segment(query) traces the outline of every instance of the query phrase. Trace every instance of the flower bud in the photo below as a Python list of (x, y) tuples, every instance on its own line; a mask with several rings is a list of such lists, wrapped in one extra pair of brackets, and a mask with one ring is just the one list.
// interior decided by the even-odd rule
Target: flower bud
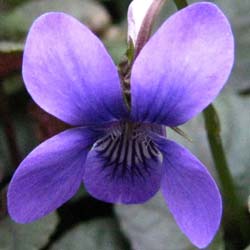
[(133, 0), (130, 4), (128, 10), (128, 41), (132, 40), (133, 44), (135, 45), (137, 40), (138, 34), (141, 28), (141, 26), (148, 11), (154, 0)]

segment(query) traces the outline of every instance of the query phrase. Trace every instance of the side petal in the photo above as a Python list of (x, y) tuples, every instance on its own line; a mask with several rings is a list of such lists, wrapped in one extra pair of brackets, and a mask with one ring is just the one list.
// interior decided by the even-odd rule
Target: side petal
[(85, 166), (85, 172), (83, 181), (88, 192), (96, 198), (107, 202), (116, 203), (132, 204), (143, 203), (149, 199), (159, 190), (162, 176), (162, 159), (161, 154), (151, 142), (139, 139), (139, 135), (131, 138), (126, 134), (123, 133), (119, 135), (108, 135), (98, 141), (88, 155)]
[(231, 71), (234, 59), (234, 43), (230, 25), (222, 12), (214, 4), (208, 3), (196, 3), (178, 12), (169, 18), (143, 48), (135, 62), (132, 69), (131, 82), (132, 110), (132, 118), (137, 121), (154, 122), (171, 126), (177, 126), (184, 123), (190, 119), (205, 108), (208, 104), (212, 102), (224, 85)]
[(83, 125), (111, 121), (118, 119), (125, 114), (125, 106), (123, 102), (122, 93), (119, 77), (115, 65), (100, 40), (85, 26), (72, 17), (62, 13), (49, 13), (43, 15), (36, 20), (32, 26), (29, 32), (25, 47), (23, 61), (23, 78), (28, 91), (38, 105), (51, 114), (64, 121), (72, 125)]
[(97, 138), (97, 134), (90, 130), (81, 128), (76, 128), (65, 131), (55, 136), (41, 144), (36, 148), (25, 158), (16, 171), (12, 179), (8, 189), (8, 211), (13, 220), (20, 223), (28, 223), (40, 218), (54, 210), (60, 206), (73, 196), (79, 187), (82, 179), (84, 169), (84, 165), (87, 153), (91, 146)]
[(220, 194), (215, 182), (202, 163), (189, 152), (188, 150), (172, 141), (167, 140), (159, 146), (162, 149), (164, 161), (164, 176), (162, 182), (162, 187), (163, 195), (172, 214), (180, 228), (193, 244), (200, 248), (206, 247), (211, 241), (219, 228), (222, 212), (222, 203)]

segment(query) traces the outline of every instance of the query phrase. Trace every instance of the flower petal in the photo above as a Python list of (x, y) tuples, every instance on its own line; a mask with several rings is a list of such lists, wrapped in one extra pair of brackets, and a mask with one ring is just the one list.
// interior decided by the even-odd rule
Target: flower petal
[(188, 150), (172, 141), (164, 140), (160, 147), (163, 153), (164, 163), (164, 175), (162, 183), (163, 193), (164, 197), (169, 208), (181, 230), (191, 240), (193, 244), (200, 248), (203, 248), (207, 246), (213, 238), (219, 227), (222, 213), (222, 203), (220, 194), (216, 185), (213, 179), (201, 162), (191, 154)]
[(159, 189), (162, 176), (162, 158), (160, 153), (150, 140), (145, 139), (141, 140), (139, 133), (131, 139), (127, 133), (115, 133), (106, 136), (98, 141), (88, 155), (85, 166), (84, 183), (87, 190), (90, 194), (96, 198), (107, 202), (131, 204), (142, 203), (146, 201), (154, 195)]
[(119, 77), (115, 66), (111, 58), (98, 38), (85, 26), (72, 17), (62, 13), (48, 13), (38, 18), (34, 23), (30, 30), (25, 47), (23, 62), (23, 76), (27, 89), (35, 101), (39, 105), (45, 110), (58, 118), (72, 125), (78, 125), (93, 124), (115, 120), (125, 115), (125, 106), (123, 102), (122, 93)]
[(88, 129), (78, 128), (68, 130), (59, 134), (44, 142), (31, 152), (23, 161), (18, 168), (13, 177), (9, 186), (8, 193), (8, 211), (13, 220), (20, 223), (24, 223), (31, 222), (38, 219), (54, 210), (64, 203), (73, 196), (81, 184), (86, 156), (89, 149), (97, 138), (97, 134)]
[(196, 3), (176, 13), (166, 21), (144, 47), (136, 60), (132, 69), (131, 82), (132, 108), (132, 118), (137, 121), (154, 122), (171, 126), (177, 126), (184, 123), (201, 111), (215, 98), (225, 83), (230, 73), (234, 58), (234, 44), (233, 37), (229, 23), (225, 16), (214, 4), (208, 3)]

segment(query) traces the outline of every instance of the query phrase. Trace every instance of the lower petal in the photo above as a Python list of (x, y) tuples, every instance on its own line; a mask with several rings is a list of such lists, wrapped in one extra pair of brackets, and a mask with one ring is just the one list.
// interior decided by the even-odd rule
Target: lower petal
[(86, 156), (91, 146), (98, 137), (97, 133), (91, 130), (82, 128), (74, 128), (61, 133), (44, 142), (31, 152), (23, 161), (18, 168), (13, 177), (9, 186), (8, 193), (8, 211), (13, 220), (20, 223), (28, 223), (40, 218), (54, 210), (60, 206), (73, 196), (81, 184)]
[(164, 175), (162, 185), (164, 197), (169, 208), (181, 230), (191, 241), (195, 245), (200, 248), (206, 247), (211, 241), (219, 228), (222, 212), (222, 203), (220, 194), (215, 182), (201, 162), (191, 154), (188, 150), (169, 140), (164, 140), (160, 147), (162, 149), (164, 161)]
[(113, 131), (98, 141), (88, 155), (85, 166), (84, 182), (87, 190), (90, 194), (96, 198), (107, 202), (116, 203), (135, 204), (144, 202), (151, 198), (159, 189), (162, 176), (162, 158), (160, 153), (151, 140), (137, 130), (127, 131), (125, 127)]

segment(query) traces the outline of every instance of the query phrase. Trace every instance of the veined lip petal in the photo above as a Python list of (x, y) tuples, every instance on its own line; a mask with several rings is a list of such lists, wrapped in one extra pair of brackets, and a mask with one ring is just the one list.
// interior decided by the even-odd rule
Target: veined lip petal
[(159, 190), (162, 174), (161, 169), (162, 159), (162, 155), (148, 135), (147, 131), (151, 130), (150, 125), (146, 125), (137, 123), (125, 122), (121, 122), (116, 126), (109, 130), (106, 135), (95, 143), (87, 158), (84, 177), (85, 186), (88, 192), (96, 198), (107, 202), (124, 203), (140, 203), (144, 202), (153, 196)]

